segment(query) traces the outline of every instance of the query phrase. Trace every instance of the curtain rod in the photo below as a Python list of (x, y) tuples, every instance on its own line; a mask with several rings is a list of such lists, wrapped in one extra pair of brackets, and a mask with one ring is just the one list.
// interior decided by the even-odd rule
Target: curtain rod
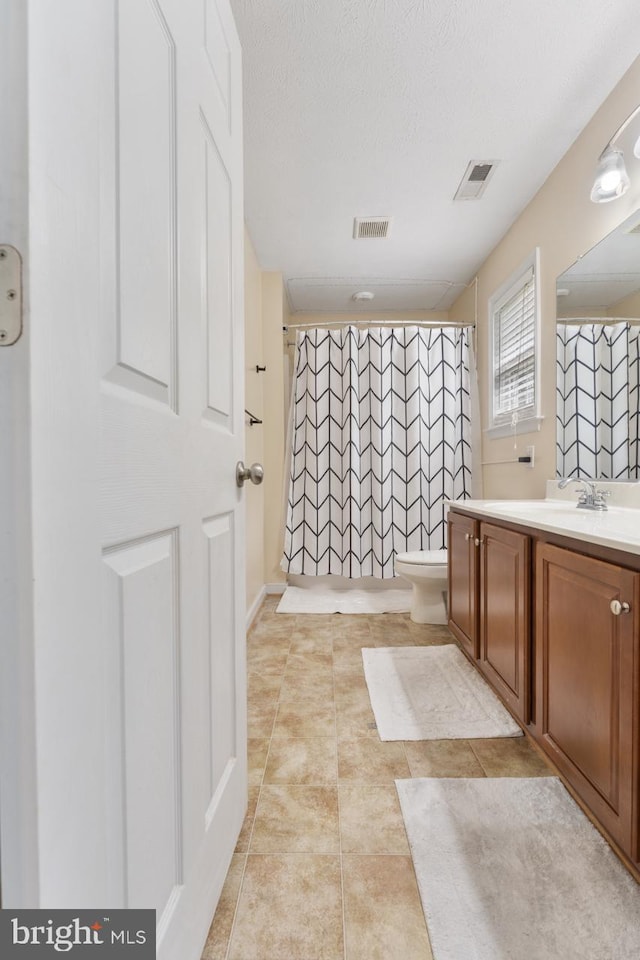
[(340, 328), (346, 326), (371, 325), (381, 327), (415, 326), (432, 327), (471, 328), (475, 327), (475, 323), (469, 322), (464, 322), (429, 320), (384, 320), (362, 319), (355, 319), (351, 320), (299, 323), (291, 322), (283, 326), (282, 330), (284, 334), (290, 329), (311, 329), (323, 327), (333, 327)]
[(583, 325), (587, 325), (591, 323), (613, 324), (618, 323), (628, 323), (635, 324), (640, 323), (640, 318), (626, 317), (594, 317), (575, 316), (571, 317), (557, 317), (555, 322), (564, 324), (575, 323)]

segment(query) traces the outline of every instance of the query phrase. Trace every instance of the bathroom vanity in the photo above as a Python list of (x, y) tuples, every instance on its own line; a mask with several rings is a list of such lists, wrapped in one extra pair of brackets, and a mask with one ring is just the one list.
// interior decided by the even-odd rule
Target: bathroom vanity
[(640, 880), (640, 509), (614, 507), (602, 512), (576, 509), (575, 501), (549, 499), (537, 501), (467, 501), (451, 503), (448, 516), (449, 543), (449, 625), (467, 656), (482, 673), (516, 719), (550, 759), (568, 787), (617, 848), (632, 871)]

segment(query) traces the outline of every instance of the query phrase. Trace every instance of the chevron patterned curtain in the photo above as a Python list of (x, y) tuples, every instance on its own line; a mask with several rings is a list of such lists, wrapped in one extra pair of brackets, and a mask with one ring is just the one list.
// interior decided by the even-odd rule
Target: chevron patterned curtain
[(639, 345), (640, 327), (625, 324), (559, 324), (557, 338), (557, 476), (582, 476), (592, 478), (625, 479), (640, 479), (638, 458), (639, 448)]
[(346, 328), (338, 330), (313, 329), (299, 332), (294, 387), (292, 452), (282, 569), (297, 574), (392, 578), (395, 552), (446, 547), (445, 499), (464, 499), (471, 493), (471, 440), (468, 330), (449, 328)]

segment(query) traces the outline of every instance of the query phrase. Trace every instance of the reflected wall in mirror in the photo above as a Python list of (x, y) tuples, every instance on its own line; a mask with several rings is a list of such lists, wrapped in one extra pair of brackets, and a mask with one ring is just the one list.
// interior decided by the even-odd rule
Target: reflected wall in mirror
[(557, 476), (596, 478), (640, 481), (640, 214), (639, 210), (557, 278)]

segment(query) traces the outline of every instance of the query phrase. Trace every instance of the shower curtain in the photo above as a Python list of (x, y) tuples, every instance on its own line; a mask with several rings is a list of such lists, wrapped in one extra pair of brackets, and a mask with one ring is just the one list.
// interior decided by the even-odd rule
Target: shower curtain
[(557, 476), (581, 476), (589, 478), (640, 479), (639, 459), (640, 341), (640, 327), (626, 323), (606, 324), (559, 324), (557, 338)]
[(293, 390), (291, 456), (284, 548), (283, 569), (289, 573), (384, 578), (394, 577), (394, 553), (446, 547), (445, 499), (463, 499), (471, 494), (471, 450), (469, 332), (458, 328), (345, 328), (339, 330), (313, 329), (299, 332)]

